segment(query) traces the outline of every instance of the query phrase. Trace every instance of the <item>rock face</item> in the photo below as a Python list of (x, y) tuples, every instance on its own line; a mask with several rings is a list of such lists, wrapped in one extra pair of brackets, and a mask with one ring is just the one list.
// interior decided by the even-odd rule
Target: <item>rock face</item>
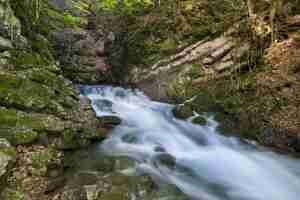
[[(93, 48), (101, 46), (100, 41), (97, 44), (88, 33), (82, 30), (78, 31), (74, 29), (66, 29), (56, 32), (56, 42), (60, 44), (59, 49), (62, 51), (55, 51), (55, 46), (50, 45), (51, 35), (43, 35), (38, 33), (22, 31), (22, 22), (28, 26), (35, 26), (35, 24), (26, 24), (29, 21), (24, 22), (24, 16), (28, 18), (33, 17), (28, 13), (19, 13), (19, 7), (24, 7), (32, 5), (25, 2), (11, 5), (9, 1), (0, 1), (0, 56), (1, 65), (0, 80), (0, 126), (1, 136), (9, 140), (13, 145), (26, 144), (30, 144), (34, 142), (41, 141), (46, 144), (52, 144), (58, 148), (65, 149), (72, 149), (88, 145), (92, 140), (104, 138), (107, 134), (108, 130), (101, 127), (101, 121), (98, 120), (90, 105), (89, 101), (80, 99), (78, 90), (67, 77), (76, 82), (89, 82), (92, 80), (97, 81), (94, 64), (95, 53)], [(75, 70), (76, 78), (67, 73), (68, 65), (67, 61), (69, 57), (75, 58), (78, 53), (84, 57), (77, 56), (80, 61), (77, 66), (72, 60), (72, 70)], [(58, 55), (64, 56), (60, 64), (55, 60), (52, 52), (58, 52)], [(49, 24), (53, 22), (50, 14), (46, 16), (41, 16), (41, 20), (48, 16)], [(79, 71), (84, 72), (87, 79), (80, 78)], [(14, 14), (13, 8), (16, 9), (16, 13), (21, 16), (21, 21)], [(85, 71), (84, 67), (88, 61), (90, 69)], [(34, 37), (30, 36), (27, 40), (23, 35), (29, 35), (34, 33)], [(58, 7), (63, 1), (57, 2)]]
[[(101, 141), (106, 137), (112, 128), (121, 123), (121, 119), (113, 117), (102, 119), (98, 119), (91, 106), (89, 99), (80, 96), (78, 88), (71, 82), (82, 83), (97, 83), (101, 78), (101, 74), (95, 71), (96, 56), (96, 50), (105, 48), (102, 34), (96, 31), (85, 30), (79, 25), (67, 21), (65, 14), (69, 8), (71, 13), (76, 13), (69, 19), (84, 20), (82, 14), (75, 9), (77, 1), (67, 3), (63, 0), (51, 1), (45, 5), (43, 0), (39, 17), (31, 11), (37, 9), (35, 2), (27, 1), (16, 1), (0, 0), (0, 199), (7, 200), (17, 199), (24, 200), (29, 199), (33, 200), (50, 199), (55, 198), (55, 194), (65, 186), (66, 182), (64, 164), (64, 150), (69, 151), (86, 147), (95, 141)], [(66, 190), (59, 194), (59, 199), (92, 199), (94, 188), (88, 184), (98, 184), (93, 181), (75, 188), (66, 186)], [(97, 180), (92, 172), (92, 180)], [(50, 34), (52, 27), (55, 32)]]
[(137, 68), (133, 69), (132, 72), (133, 82), (137, 83), (145, 92), (156, 99), (163, 98), (166, 94), (166, 89), (168, 85), (171, 85), (171, 82), (181, 76), (193, 76), (194, 84), (218, 77), (229, 75), (236, 70), (241, 68), (247, 64), (240, 61), (242, 57), (247, 51), (249, 49), (249, 45), (245, 43), (241, 45), (235, 42), (229, 31), (224, 35), (212, 40), (205, 39), (187, 47), (179, 53), (172, 56), (166, 59), (161, 60), (149, 68), (141, 70)]
[(0, 192), (4, 186), (5, 186), (6, 182), (7, 175), (10, 171), (15, 161), (15, 151), (14, 149), (6, 139), (0, 138)]
[(74, 82), (78, 83), (93, 84), (105, 81), (108, 78), (104, 75), (111, 67), (106, 63), (106, 59), (104, 45), (107, 40), (106, 37), (107, 37), (101, 29), (88, 30), (80, 29), (76, 30), (70, 29), (66, 29), (64, 30), (53, 34), (54, 48), (57, 49), (56, 56), (62, 65), (62, 69), (64, 76), (70, 79)]

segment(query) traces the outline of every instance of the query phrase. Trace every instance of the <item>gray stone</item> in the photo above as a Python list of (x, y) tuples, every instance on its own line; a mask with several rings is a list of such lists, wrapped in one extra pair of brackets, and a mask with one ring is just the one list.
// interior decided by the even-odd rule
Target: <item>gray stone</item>
[(0, 36), (0, 51), (3, 51), (8, 50), (13, 48), (12, 42), (9, 40)]

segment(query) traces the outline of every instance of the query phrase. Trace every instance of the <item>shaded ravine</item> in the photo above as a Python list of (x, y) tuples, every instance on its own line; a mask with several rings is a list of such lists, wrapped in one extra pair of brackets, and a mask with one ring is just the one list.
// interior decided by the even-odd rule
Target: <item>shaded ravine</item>
[(263, 200), (267, 199), (276, 200), (296, 200), (300, 190), (300, 171), (299, 167), (300, 161), (286, 156), (274, 153), (253, 144), (246, 143), (235, 137), (225, 137), (217, 132), (218, 123), (209, 117), (207, 125), (202, 126), (193, 124), (189, 122), (176, 119), (172, 113), (173, 105), (152, 101), (140, 91), (107, 86), (83, 86), (81, 90), (83, 95), (88, 96), (92, 101), (92, 105), (98, 116), (109, 115), (119, 116), (123, 121), (121, 125), (115, 129), (110, 137), (101, 144), (100, 148), (108, 154), (117, 156), (124, 155), (136, 161), (136, 170), (140, 173), (150, 174), (157, 182), (165, 182), (176, 185), (179, 189), (192, 199), (201, 200)]

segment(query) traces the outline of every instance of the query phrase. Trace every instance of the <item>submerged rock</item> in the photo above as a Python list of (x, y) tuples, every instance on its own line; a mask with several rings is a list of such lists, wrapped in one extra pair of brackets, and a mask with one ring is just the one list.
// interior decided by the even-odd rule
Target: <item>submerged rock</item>
[(137, 143), (138, 141), (137, 135), (136, 137), (134, 134), (124, 134), (126, 135), (122, 136), (122, 138), (121, 138), (123, 142), (129, 143), (134, 144), (132, 143)]
[(176, 165), (176, 158), (171, 155), (172, 154), (164, 153), (160, 153), (154, 157), (155, 161), (155, 162), (158, 168), (158, 165), (162, 165), (170, 169), (174, 169)]

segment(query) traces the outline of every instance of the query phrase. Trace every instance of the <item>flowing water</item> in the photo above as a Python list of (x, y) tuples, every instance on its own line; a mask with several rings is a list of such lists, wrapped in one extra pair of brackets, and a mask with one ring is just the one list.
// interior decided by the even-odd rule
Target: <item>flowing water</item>
[(176, 119), (172, 113), (173, 105), (151, 101), (141, 91), (104, 86), (83, 86), (81, 92), (92, 100), (92, 105), (98, 116), (113, 115), (119, 116), (123, 121), (121, 125), (113, 130), (112, 135), (100, 145), (108, 155), (127, 156), (136, 161), (138, 172), (149, 174), (157, 181), (170, 183), (175, 185), (191, 199), (202, 200), (298, 200), (300, 196), (300, 161), (295, 159), (268, 151), (253, 144), (242, 142), (239, 138), (231, 137), (226, 137), (218, 133), (217, 129), (218, 123), (209, 117), (207, 125), (202, 126), (193, 124), (189, 122)]

